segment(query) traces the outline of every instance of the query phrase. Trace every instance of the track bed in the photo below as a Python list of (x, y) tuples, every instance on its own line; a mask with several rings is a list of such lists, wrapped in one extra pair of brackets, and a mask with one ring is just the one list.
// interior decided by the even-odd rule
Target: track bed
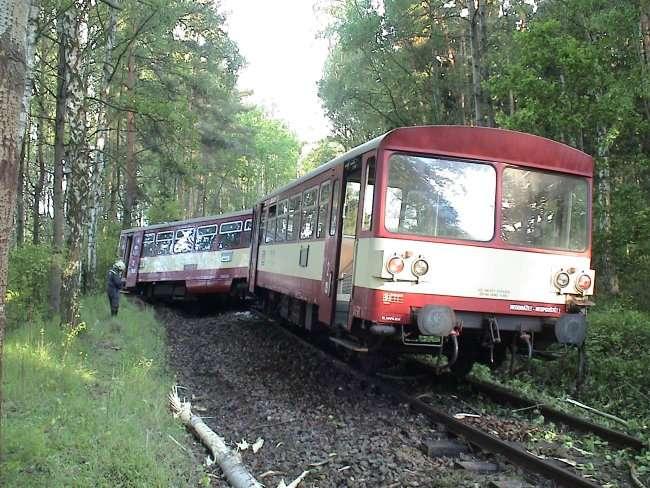
[[(296, 343), (250, 312), (230, 311), (207, 317), (192, 316), (177, 310), (160, 308), (159, 316), (167, 326), (171, 365), (188, 396), (197, 395), (193, 403), (210, 427), (234, 443), (244, 439), (252, 444), (259, 436), (265, 440), (263, 446), (255, 455), (250, 448), (242, 453), (244, 461), (257, 477), (269, 471), (281, 472), (261, 479), (268, 486), (276, 486), (283, 476), (288, 483), (305, 470), (312, 470), (300, 486), (309, 487), (370, 486), (375, 487), (425, 486), (430, 487), (489, 486), (490, 482), (506, 479), (523, 479), (525, 475), (492, 456), (468, 451), (456, 458), (430, 457), (422, 451), (427, 441), (449, 438), (449, 434), (441, 431), (424, 416), (418, 415), (349, 375), (332, 368), (312, 354), (296, 351)], [(497, 473), (482, 474), (454, 467), (459, 460), (497, 463), (500, 467)], [(213, 486), (226, 486), (217, 469), (213, 468)], [(527, 478), (531, 486), (553, 486), (539, 480)], [(198, 443), (195, 447), (197, 458), (202, 459), (206, 453)]]

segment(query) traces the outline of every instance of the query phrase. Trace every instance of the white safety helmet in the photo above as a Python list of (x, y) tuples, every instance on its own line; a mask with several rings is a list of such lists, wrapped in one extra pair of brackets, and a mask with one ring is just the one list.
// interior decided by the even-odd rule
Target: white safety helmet
[(125, 263), (121, 260), (117, 260), (114, 265), (113, 267), (118, 270), (120, 271), (124, 271), (126, 267)]

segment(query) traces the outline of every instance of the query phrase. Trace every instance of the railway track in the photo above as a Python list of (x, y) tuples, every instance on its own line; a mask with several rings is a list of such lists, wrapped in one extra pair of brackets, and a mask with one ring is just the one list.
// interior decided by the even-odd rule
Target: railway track
[(472, 389), (488, 396), (494, 401), (511, 405), (522, 408), (536, 408), (547, 419), (561, 423), (577, 431), (596, 435), (612, 444), (622, 448), (630, 448), (636, 450), (642, 450), (648, 447), (643, 441), (620, 431), (614, 430), (539, 402), (534, 401), (499, 385), (467, 377), (466, 381)]
[(537, 474), (562, 486), (573, 488), (595, 488), (601, 486), (596, 483), (535, 455), (517, 444), (504, 441), (491, 434), (457, 419), (443, 411), (411, 395), (395, 384), (360, 371), (354, 368), (348, 363), (336, 357), (331, 353), (307, 340), (288, 328), (280, 325), (276, 319), (269, 317), (258, 310), (253, 311), (265, 320), (275, 324), (278, 330), (336, 368), (374, 387), (402, 403), (407, 405), (414, 411), (422, 414), (434, 422), (442, 425), (450, 432), (462, 438), (485, 451), (503, 456), (511, 463), (529, 472)]
[[(576, 431), (597, 436), (611, 444), (624, 449), (632, 449), (636, 451), (647, 449), (648, 445), (641, 440), (626, 433), (606, 427), (602, 425), (523, 396), (507, 388), (497, 384), (477, 379), (470, 376), (464, 379), (464, 383), (474, 392), (483, 394), (498, 404), (514, 406), (520, 409), (536, 409), (548, 420), (560, 423)], [(436, 374), (435, 370), (422, 362), (416, 360), (413, 365), (421, 371), (423, 367), (428, 377)]]

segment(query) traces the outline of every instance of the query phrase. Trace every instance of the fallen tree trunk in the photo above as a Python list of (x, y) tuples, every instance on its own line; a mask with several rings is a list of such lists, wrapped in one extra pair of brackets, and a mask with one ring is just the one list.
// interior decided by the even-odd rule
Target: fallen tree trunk
[(230, 449), (225, 443), (224, 439), (219, 436), (206, 425), (200, 417), (192, 414), (191, 409), (191, 404), (188, 402), (182, 402), (178, 395), (177, 388), (175, 385), (169, 395), (169, 399), (170, 407), (175, 417), (180, 417), (183, 424), (192, 429), (199, 438), (211, 451), (215, 462), (218, 463), (230, 484), (235, 488), (262, 488), (263, 485), (258, 482), (242, 463), (238, 453)]

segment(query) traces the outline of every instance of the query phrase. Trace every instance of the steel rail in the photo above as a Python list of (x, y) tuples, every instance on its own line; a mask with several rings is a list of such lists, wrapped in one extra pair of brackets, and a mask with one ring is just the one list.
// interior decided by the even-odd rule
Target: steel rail
[(548, 405), (531, 400), (499, 385), (483, 381), (473, 378), (466, 378), (465, 381), (475, 390), (485, 394), (495, 401), (502, 403), (508, 403), (514, 406), (521, 407), (535, 407), (543, 414), (546, 419), (557, 421), (582, 432), (595, 434), (605, 440), (620, 447), (638, 450), (646, 449), (647, 445), (639, 439), (622, 432), (614, 430), (552, 407)]
[(560, 467), (531, 453), (519, 446), (504, 441), (482, 430), (460, 421), (440, 410), (424, 402), (381, 380), (363, 373), (353, 368), (348, 364), (301, 337), (297, 334), (278, 324), (276, 320), (267, 316), (258, 310), (254, 310), (259, 316), (276, 325), (276, 329), (291, 339), (298, 342), (338, 369), (353, 376), (359, 380), (367, 383), (408, 405), (415, 411), (423, 414), (436, 422), (443, 424), (451, 432), (462, 437), (486, 451), (502, 455), (511, 463), (556, 482), (561, 486), (572, 488), (600, 488), (600, 485)]

